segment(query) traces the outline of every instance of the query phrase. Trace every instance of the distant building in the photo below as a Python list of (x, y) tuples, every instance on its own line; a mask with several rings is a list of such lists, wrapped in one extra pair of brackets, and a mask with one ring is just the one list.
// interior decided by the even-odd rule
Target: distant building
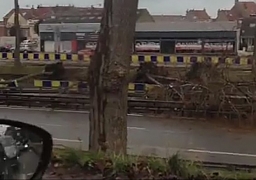
[(137, 53), (146, 52), (145, 47), (150, 47), (151, 49), (148, 48), (148, 52), (152, 52), (152, 48), (154, 53), (171, 54), (216, 54), (222, 54), (224, 53), (235, 54), (237, 49), (237, 30), (233, 28), (236, 24), (235, 22), (173, 22), (167, 23), (138, 23), (136, 27), (136, 39), (135, 44), (143, 45), (145, 49), (138, 51), (137, 49)]
[(211, 21), (211, 18), (206, 11), (206, 9), (200, 10), (196, 10), (192, 9), (194, 10), (188, 10), (186, 11), (186, 15), (153, 15), (155, 22), (182, 22), (186, 21), (191, 22), (207, 22)]
[[(154, 22), (136, 23), (136, 31), (134, 45), (134, 53), (162, 53), (166, 54), (185, 53), (192, 53), (196, 54), (200, 53), (209, 53), (209, 54), (226, 52), (228, 47), (228, 53), (235, 53), (237, 48), (237, 33), (235, 28), (234, 30), (235, 22), (182, 22), (172, 22), (168, 23), (164, 22)], [(96, 46), (100, 24), (99, 22), (88, 19), (84, 19), (82, 23), (80, 18), (79, 22), (72, 20), (75, 23), (55, 23), (43, 22), (40, 26), (40, 34), (42, 51), (51, 52), (57, 51), (60, 52), (78, 52), (88, 48), (95, 48)]]
[[(55, 51), (76, 52), (85, 49), (89, 46), (90, 47), (95, 47), (98, 35), (97, 33), (99, 30), (102, 17), (102, 8), (71, 8), (67, 11), (55, 10), (55, 14), (45, 19), (40, 23), (39, 28), (41, 42), (41, 51), (45, 51), (50, 52)], [(147, 9), (138, 9), (137, 14), (137, 23), (148, 22), (154, 22), (153, 18), (150, 14)]]
[(186, 13), (185, 17), (187, 20), (192, 22), (193, 21), (202, 21), (207, 22), (211, 21), (211, 18), (207, 12), (206, 9), (200, 10), (196, 10), (192, 9), (194, 10), (187, 10)]
[[(21, 35), (24, 37), (37, 37), (37, 35), (34, 31), (34, 27), (35, 23), (39, 20), (48, 16), (51, 16), (52, 12), (51, 8), (47, 7), (36, 7), (38, 8), (31, 7), (33, 8), (28, 9), (30, 8), (24, 9), (26, 8), (20, 8), (19, 21), (21, 29)], [(4, 30), (4, 34), (5, 36), (9, 36), (10, 34), (9, 32), (11, 27), (14, 26), (14, 9), (11, 10), (11, 11), (6, 14), (3, 18)]]
[(216, 17), (215, 21), (235, 21), (239, 19), (239, 17), (238, 17), (234, 14), (233, 14), (231, 10), (221, 10), (219, 9), (217, 13), (217, 19)]
[(245, 18), (242, 20), (240, 36), (241, 40), (240, 38), (241, 43), (240, 46), (240, 50), (243, 50), (247, 52), (253, 52), (254, 46), (254, 39), (256, 27), (256, 19), (255, 17), (251, 17), (249, 18)]
[[(67, 21), (71, 22), (73, 17), (92, 17), (90, 18), (96, 17), (97, 19), (101, 18), (103, 8), (87, 7), (64, 6), (58, 6), (48, 7), (38, 6), (37, 8), (33, 8), (35, 7), (25, 9), (23, 8), (20, 9), (19, 22), (20, 22), (21, 32), (22, 36), (27, 37), (33, 37), (37, 35), (34, 31), (34, 26), (35, 24), (38, 20), (49, 19), (53, 17), (55, 18), (55, 22), (57, 23), (57, 20), (63, 21)], [(10, 35), (9, 31), (12, 26), (14, 26), (14, 9), (13, 9), (5, 15), (3, 19), (4, 29), (4, 35), (6, 36)], [(137, 22), (154, 22), (154, 20), (147, 9), (139, 9), (137, 13), (138, 17)], [(68, 20), (68, 17), (70, 17), (70, 20)], [(65, 17), (63, 18), (61, 20), (61, 17)]]
[(237, 21), (237, 20), (250, 17), (251, 15), (255, 15), (256, 13), (256, 3), (252, 1), (243, 1), (241, 2), (237, 0), (235, 0), (233, 7), (229, 10), (220, 10), (219, 8), (217, 15), (216, 21)]
[(4, 36), (5, 31), (4, 26), (4, 22), (2, 21), (0, 21), (0, 37), (3, 36)]

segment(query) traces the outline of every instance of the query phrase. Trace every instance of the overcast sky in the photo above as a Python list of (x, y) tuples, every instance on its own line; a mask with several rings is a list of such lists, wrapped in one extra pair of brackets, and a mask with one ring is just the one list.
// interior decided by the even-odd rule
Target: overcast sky
[[(149, 11), (153, 14), (184, 14), (187, 9), (201, 9), (206, 8), (206, 9), (211, 16), (215, 17), (216, 15), (216, 11), (219, 9), (230, 9), (234, 3), (234, 0), (139, 0), (140, 2), (140, 7), (145, 7), (149, 9)], [(39, 0), (19, 0), (20, 4), (20, 7), (23, 7), (41, 4), (44, 5), (57, 5), (55, 4), (64, 5), (73, 4), (76, 6), (87, 6), (94, 5), (102, 3), (103, 0)], [(0, 9), (0, 17), (3, 17), (13, 6), (13, 1), (15, 0), (0, 0), (1, 4)], [(249, 1), (251, 0), (246, 0)]]

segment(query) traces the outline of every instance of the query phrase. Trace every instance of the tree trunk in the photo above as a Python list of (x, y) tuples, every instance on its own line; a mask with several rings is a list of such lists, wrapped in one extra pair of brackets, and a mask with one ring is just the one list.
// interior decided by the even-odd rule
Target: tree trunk
[(19, 16), (19, 7), (18, 0), (14, 0), (15, 12), (14, 20), (14, 24), (16, 32), (16, 41), (15, 48), (14, 57), (15, 61), (14, 62), (15, 66), (19, 66), (21, 65), (20, 58), (20, 31)]
[(91, 105), (90, 114), (90, 126), (89, 149), (92, 151), (101, 151), (119, 153), (125, 154), (127, 146), (127, 110), (128, 82), (131, 59), (132, 45), (135, 32), (135, 27), (137, 16), (137, 12), (138, 0), (105, 0), (104, 5), (104, 13), (101, 24), (101, 28), (98, 42), (95, 53), (90, 64), (89, 71), (90, 101)]

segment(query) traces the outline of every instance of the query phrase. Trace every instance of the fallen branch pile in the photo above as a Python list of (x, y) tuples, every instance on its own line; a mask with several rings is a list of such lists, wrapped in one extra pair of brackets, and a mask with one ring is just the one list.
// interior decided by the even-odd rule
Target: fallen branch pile
[(163, 76), (155, 75), (155, 71), (146, 71), (144, 78), (156, 85), (152, 88), (147, 89), (144, 99), (168, 101), (178, 101), (183, 103), (183, 108), (177, 110), (183, 115), (187, 112), (186, 116), (191, 116), (224, 117), (230, 119), (237, 119), (242, 120), (247, 119), (251, 119), (250, 123), (254, 122), (254, 115), (256, 108), (256, 82), (232, 82), (228, 80), (225, 74), (227, 73), (225, 69), (217, 68), (219, 64), (213, 65), (204, 61), (204, 63), (194, 63), (184, 77), (178, 78), (180, 79)]

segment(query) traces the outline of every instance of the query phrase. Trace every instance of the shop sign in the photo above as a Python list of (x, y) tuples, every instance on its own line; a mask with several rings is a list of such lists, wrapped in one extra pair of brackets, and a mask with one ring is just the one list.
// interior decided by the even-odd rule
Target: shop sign
[(158, 41), (136, 41), (135, 48), (136, 52), (160, 52), (160, 42)]

